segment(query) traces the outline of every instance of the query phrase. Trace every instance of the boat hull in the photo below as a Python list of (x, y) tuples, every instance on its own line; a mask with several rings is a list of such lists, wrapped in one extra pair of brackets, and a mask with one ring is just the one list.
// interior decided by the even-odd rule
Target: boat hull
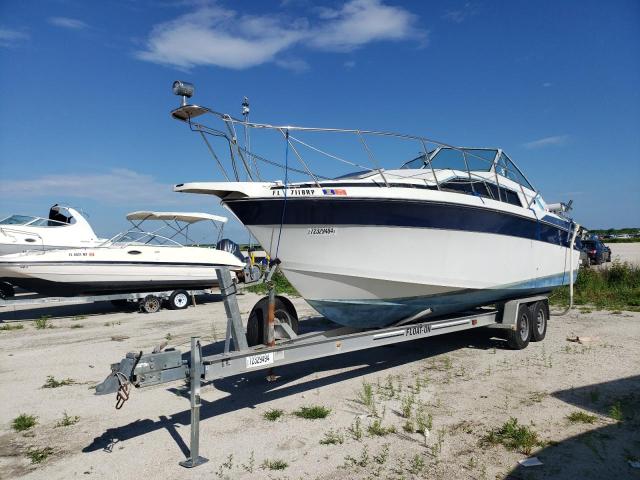
[[(271, 210), (282, 210), (282, 202), (274, 207), (273, 199), (225, 202), (273, 257), (279, 257), (284, 274), (310, 305), (332, 321), (347, 326), (359, 328), (383, 327), (420, 314), (433, 317), (514, 298), (548, 292), (569, 282), (570, 260), (570, 231), (538, 222), (536, 218), (460, 206), (425, 204), (415, 209), (415, 202), (395, 203), (393, 212), (367, 211), (367, 202), (334, 201), (330, 209), (320, 200), (288, 199), (283, 223), (261, 224), (259, 219), (274, 219)], [(573, 249), (573, 264), (576, 269), (579, 253)]]
[(128, 247), (100, 247), (88, 249), (70, 249), (18, 254), (0, 257), (0, 280), (41, 294), (55, 296), (71, 296), (93, 294), (106, 294), (204, 288), (210, 288), (218, 285), (216, 267), (228, 267), (234, 270), (242, 269), (243, 264), (229, 252), (214, 249), (193, 247), (163, 247), (143, 245), (133, 245)]

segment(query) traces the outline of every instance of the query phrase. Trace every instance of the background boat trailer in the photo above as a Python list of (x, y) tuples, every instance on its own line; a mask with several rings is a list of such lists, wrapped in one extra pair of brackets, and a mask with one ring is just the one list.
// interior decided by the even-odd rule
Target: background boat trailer
[[(484, 309), (430, 321), (393, 326), (372, 330), (361, 330), (345, 327), (297, 335), (297, 315), (291, 302), (274, 294), (272, 285), (269, 294), (255, 305), (249, 317), (246, 335), (237, 301), (238, 287), (232, 280), (228, 268), (218, 268), (217, 273), (227, 318), (224, 353), (203, 357), (200, 337), (191, 337), (190, 360), (184, 359), (180, 350), (157, 347), (150, 353), (129, 353), (120, 362), (111, 365), (112, 372), (96, 389), (96, 395), (116, 393), (116, 408), (120, 409), (129, 397), (131, 385), (140, 388), (186, 379), (190, 387), (191, 418), (190, 437), (190, 456), (179, 465), (190, 468), (209, 461), (199, 455), (200, 392), (202, 381), (210, 381), (253, 371), (270, 370), (276, 367), (314, 359), (481, 327), (505, 328), (509, 346), (514, 349), (526, 348), (530, 340), (536, 341), (544, 339), (549, 312), (547, 296), (541, 295), (508, 301), (494, 309)], [(249, 346), (257, 340), (251, 332), (263, 333), (263, 343)], [(279, 308), (269, 316), (268, 305), (274, 306), (277, 299)], [(268, 283), (274, 271), (273, 266), (266, 279)], [(230, 349), (231, 341), (235, 349)], [(255, 324), (262, 321), (262, 326)]]
[(109, 301), (118, 306), (137, 303), (140, 311), (147, 313), (154, 313), (160, 310), (163, 302), (167, 302), (168, 307), (172, 309), (183, 309), (188, 307), (190, 303), (196, 305), (194, 296), (213, 293), (212, 289), (199, 289), (195, 290), (177, 289), (177, 290), (115, 294), (87, 295), (72, 297), (51, 297), (36, 295), (15, 296), (7, 299), (0, 298), (0, 307), (19, 306), (40, 306), (47, 307), (61, 305), (71, 305), (86, 304), (104, 301)]

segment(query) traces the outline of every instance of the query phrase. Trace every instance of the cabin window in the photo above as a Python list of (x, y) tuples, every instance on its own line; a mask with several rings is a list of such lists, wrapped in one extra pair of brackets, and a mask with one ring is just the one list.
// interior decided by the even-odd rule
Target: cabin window
[(470, 194), (501, 201), (521, 207), (523, 206), (517, 193), (509, 189), (503, 187), (499, 187), (500, 197), (498, 193), (498, 187), (492, 183), (480, 181), (472, 181), (467, 178), (463, 178), (459, 177), (448, 181), (440, 186), (448, 190), (452, 190), (457, 192)]

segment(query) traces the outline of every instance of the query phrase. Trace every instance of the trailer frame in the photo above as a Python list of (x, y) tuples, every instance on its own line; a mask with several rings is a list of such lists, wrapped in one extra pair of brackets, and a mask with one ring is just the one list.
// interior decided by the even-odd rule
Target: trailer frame
[[(525, 313), (540, 301), (548, 306), (548, 295), (538, 295), (506, 301), (492, 309), (484, 308), (432, 320), (403, 324), (403, 322), (381, 329), (356, 329), (344, 327), (298, 335), (286, 324), (276, 320), (274, 327), (281, 339), (274, 346), (268, 347), (263, 344), (249, 347), (236, 297), (239, 288), (232, 282), (227, 268), (217, 268), (217, 274), (227, 317), (227, 327), (224, 353), (203, 357), (200, 336), (191, 337), (189, 361), (184, 359), (180, 350), (172, 349), (156, 349), (152, 353), (130, 352), (119, 362), (111, 365), (111, 373), (96, 389), (96, 394), (101, 395), (118, 392), (118, 399), (116, 408), (120, 408), (129, 395), (129, 385), (141, 388), (185, 379), (190, 387), (191, 420), (190, 431), (190, 456), (179, 463), (182, 467), (192, 468), (205, 463), (207, 459), (199, 455), (200, 391), (201, 383), (254, 371), (267, 370), (271, 373), (273, 368), (330, 356), (483, 327), (504, 329), (516, 336), (524, 315), (529, 323), (529, 338), (532, 325), (531, 317)], [(509, 344), (514, 348), (525, 348), (521, 346)], [(232, 341), (234, 346), (233, 352), (229, 347)]]

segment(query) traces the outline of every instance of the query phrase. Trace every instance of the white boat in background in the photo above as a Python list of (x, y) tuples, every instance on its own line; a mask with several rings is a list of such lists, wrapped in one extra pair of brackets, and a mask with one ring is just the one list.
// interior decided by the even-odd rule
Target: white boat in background
[[(205, 213), (153, 212), (131, 212), (127, 217), (133, 224), (133, 228), (120, 234), (98, 246), (83, 248), (24, 252), (0, 257), (0, 280), (42, 294), (53, 296), (69, 296), (126, 293), (169, 290), (210, 288), (217, 285), (216, 267), (226, 266), (239, 270), (243, 268), (244, 262), (229, 252), (208, 247), (186, 246), (174, 240), (179, 237), (189, 242), (188, 227), (196, 222), (210, 221), (218, 230), (218, 239), (220, 239), (226, 218)], [(149, 220), (163, 221), (162, 227), (149, 232), (141, 228), (142, 223)], [(160, 235), (161, 231), (169, 231), (166, 236)]]
[[(506, 300), (549, 292), (575, 278), (580, 254), (574, 244), (578, 226), (563, 213), (567, 209), (547, 205), (539, 193), (501, 148), (458, 148), (419, 136), (367, 130), (281, 126), (254, 123), (185, 102), (193, 87), (183, 89), (178, 81), (173, 91), (183, 96), (183, 105), (171, 113), (174, 118), (188, 123), (195, 132), (227, 137), (231, 168), (225, 169), (220, 155), (214, 155), (226, 179), (235, 181), (176, 184), (175, 191), (213, 195), (243, 223), (272, 258), (280, 259), (282, 271), (310, 305), (333, 322), (356, 328), (372, 328), (443, 315)], [(421, 153), (397, 169), (382, 169), (370, 145), (381, 140), (397, 140), (401, 147), (411, 142)], [(281, 146), (268, 149), (283, 152), (282, 161), (251, 150), (248, 140), (241, 146), (235, 131), (274, 132)], [(313, 157), (355, 166), (361, 171), (331, 179), (310, 170)], [(317, 144), (314, 140), (329, 133), (340, 137), (335, 143), (352, 157)], [(369, 165), (357, 164), (354, 147), (345, 148), (345, 137), (351, 137)], [(221, 121), (222, 127), (205, 125), (193, 119), (206, 114)], [(274, 174), (285, 180), (265, 181), (265, 176), (276, 167), (282, 169)], [(399, 149), (388, 148), (382, 152), (397, 159)], [(253, 143), (271, 147), (264, 138)], [(291, 179), (305, 175), (305, 181)]]
[(62, 248), (78, 248), (94, 246), (103, 243), (106, 239), (98, 238), (89, 223), (79, 211), (71, 207), (56, 204), (51, 207), (48, 218), (15, 214), (0, 220), (0, 256), (30, 250), (44, 250)]

